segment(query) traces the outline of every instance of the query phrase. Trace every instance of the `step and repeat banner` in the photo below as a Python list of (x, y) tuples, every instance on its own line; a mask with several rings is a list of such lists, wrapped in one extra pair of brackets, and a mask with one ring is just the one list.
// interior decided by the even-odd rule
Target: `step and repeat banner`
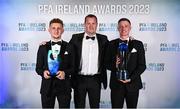
[[(98, 0), (0, 0), (0, 79), (0, 107), (41, 107), (40, 93), (39, 92), (41, 81), (41, 77), (36, 74), (35, 70), (37, 50), (41, 42), (50, 40), (50, 36), (47, 30), (48, 30), (49, 21), (53, 18), (59, 18), (63, 20), (65, 25), (65, 31), (62, 37), (64, 41), (69, 41), (74, 33), (84, 32), (83, 24), (84, 18), (87, 14), (95, 14), (98, 18), (98, 33), (107, 35), (109, 40), (118, 38), (117, 23), (120, 18), (125, 17), (131, 20), (132, 26), (131, 36), (143, 42), (146, 53), (146, 60), (147, 70), (142, 74), (143, 88), (140, 92), (138, 107), (147, 108), (169, 108), (180, 107), (179, 100), (180, 102), (180, 89), (179, 85), (180, 77), (180, 69), (179, 65), (180, 57), (180, 37), (179, 39), (180, 31), (180, 0), (102, 0), (104, 1)], [(105, 90), (102, 89), (101, 98), (101, 102), (100, 104), (102, 108), (111, 108), (110, 93), (109, 87)], [(73, 97), (71, 103), (71, 107), (74, 107)], [(86, 104), (88, 108), (89, 106), (88, 100)], [(57, 102), (55, 107), (58, 107)], [(110, 73), (108, 70), (108, 76)], [(109, 75), (108, 80), (109, 82)]]

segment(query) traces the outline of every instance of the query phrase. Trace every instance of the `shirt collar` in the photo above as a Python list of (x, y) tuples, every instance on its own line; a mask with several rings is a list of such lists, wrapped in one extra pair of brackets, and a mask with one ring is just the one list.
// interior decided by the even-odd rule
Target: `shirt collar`
[(56, 42), (60, 41), (61, 43), (62, 41), (62, 39), (56, 40), (56, 41), (52, 38), (51, 37), (51, 41)]
[[(125, 39), (126, 40), (129, 42), (129, 38), (130, 40), (129, 36), (127, 39)], [(120, 38), (121, 40), (125, 40), (124, 39)]]
[(96, 37), (96, 34), (92, 35), (88, 35), (85, 31), (84, 37), (85, 35), (84, 39), (86, 36), (95, 37)]

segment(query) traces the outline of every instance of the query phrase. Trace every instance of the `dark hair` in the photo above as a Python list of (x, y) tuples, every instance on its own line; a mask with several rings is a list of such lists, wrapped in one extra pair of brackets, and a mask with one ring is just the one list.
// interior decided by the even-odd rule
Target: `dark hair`
[(85, 22), (84, 20), (85, 23), (88, 17), (93, 18), (95, 18), (97, 23), (97, 18), (96, 16), (92, 14), (88, 14), (85, 18)]
[(129, 19), (125, 18), (121, 18), (120, 20), (119, 18), (118, 25), (121, 21), (125, 21), (129, 22), (130, 26), (131, 24), (131, 23)]
[(52, 23), (58, 23), (62, 25), (63, 27), (64, 25), (62, 20), (58, 18), (56, 18), (52, 19), (49, 23), (49, 27)]

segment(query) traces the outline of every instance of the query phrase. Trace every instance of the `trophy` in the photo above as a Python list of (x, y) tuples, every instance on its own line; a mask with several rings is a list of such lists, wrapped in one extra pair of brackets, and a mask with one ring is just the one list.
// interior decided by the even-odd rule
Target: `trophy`
[(128, 47), (128, 45), (126, 43), (122, 42), (123, 43), (119, 43), (118, 52), (118, 56), (120, 59), (120, 63), (117, 68), (116, 76), (118, 80), (128, 80), (129, 78), (129, 74), (127, 70), (127, 61), (128, 55), (127, 57), (128, 53), (127, 55)]
[(54, 52), (53, 54), (52, 50), (49, 50), (48, 53), (48, 68), (50, 72), (50, 76), (56, 76), (59, 69), (60, 64), (61, 60), (60, 62), (60, 56), (59, 58), (57, 53), (56, 56), (53, 56)]

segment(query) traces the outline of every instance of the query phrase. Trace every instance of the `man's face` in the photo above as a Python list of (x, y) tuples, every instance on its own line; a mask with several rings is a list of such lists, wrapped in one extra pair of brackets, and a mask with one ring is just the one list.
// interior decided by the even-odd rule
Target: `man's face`
[(94, 35), (96, 32), (97, 26), (97, 22), (95, 18), (93, 17), (87, 17), (86, 21), (85, 22), (85, 32), (90, 35)]
[(64, 30), (63, 26), (59, 23), (52, 23), (49, 28), (49, 33), (50, 33), (52, 38), (55, 39), (60, 39), (62, 34), (64, 31)]
[(118, 30), (121, 38), (123, 39), (127, 39), (129, 37), (130, 29), (131, 31), (131, 26), (129, 22), (127, 21), (121, 21), (118, 25)]

